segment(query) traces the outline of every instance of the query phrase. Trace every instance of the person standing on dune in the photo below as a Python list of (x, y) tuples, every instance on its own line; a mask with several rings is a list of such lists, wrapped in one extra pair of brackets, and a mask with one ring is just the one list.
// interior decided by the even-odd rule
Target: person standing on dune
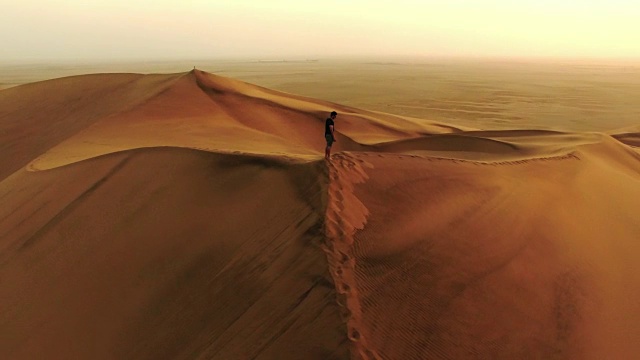
[(327, 144), (325, 151), (325, 159), (330, 160), (330, 155), (332, 144), (336, 142), (334, 134), (334, 121), (338, 112), (332, 111), (329, 118), (326, 119), (325, 126), (325, 137)]

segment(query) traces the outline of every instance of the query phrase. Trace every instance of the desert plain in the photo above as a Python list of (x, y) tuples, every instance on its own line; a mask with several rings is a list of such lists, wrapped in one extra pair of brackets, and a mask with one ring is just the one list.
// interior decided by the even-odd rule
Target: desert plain
[[(240, 61), (46, 65), (0, 64), (0, 359), (636, 359), (640, 354), (640, 66), (632, 63), (448, 60), (426, 61)], [(337, 138), (330, 161), (324, 160), (324, 120), (335, 110)]]

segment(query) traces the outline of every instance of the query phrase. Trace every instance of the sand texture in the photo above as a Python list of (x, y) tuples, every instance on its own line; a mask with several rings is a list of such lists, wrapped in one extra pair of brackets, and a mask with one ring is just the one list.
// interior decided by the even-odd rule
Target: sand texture
[[(489, 130), (367, 110), (273, 90), (201, 71), (173, 74), (102, 74), (68, 77), (0, 89), (0, 359), (636, 359), (640, 351), (640, 127), (609, 128), (606, 132), (578, 132), (525, 128)], [(338, 112), (337, 139), (331, 161), (324, 161), (324, 120), (332, 109)]]

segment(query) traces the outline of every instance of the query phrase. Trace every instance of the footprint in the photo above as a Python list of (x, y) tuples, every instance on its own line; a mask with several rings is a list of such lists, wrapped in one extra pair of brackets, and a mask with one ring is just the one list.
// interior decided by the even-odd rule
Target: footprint
[(356, 342), (360, 340), (361, 336), (360, 332), (358, 330), (354, 329), (350, 329), (349, 334), (349, 336), (348, 336), (350, 340)]
[(377, 360), (381, 358), (373, 351), (369, 349), (366, 349), (364, 354), (363, 359), (370, 360)]
[(320, 245), (321, 250), (322, 250), (326, 253), (332, 254), (335, 250), (335, 244), (334, 246), (333, 242), (327, 241)]
[(336, 303), (342, 308), (347, 308), (347, 298), (345, 294), (340, 294), (339, 292), (336, 296)]
[(346, 294), (350, 293), (351, 289), (351, 288), (348, 284), (344, 283), (343, 282), (340, 286), (340, 292), (344, 294)]
[[(342, 210), (344, 210), (344, 206), (343, 205), (341, 209), (340, 206), (342, 205), (341, 203), (336, 201), (332, 201), (330, 208), (334, 213), (338, 213)], [(333, 200), (332, 198), (331, 200)]]
[(352, 314), (352, 312), (346, 307), (341, 307), (340, 314), (342, 320), (346, 322), (347, 321), (351, 318)]

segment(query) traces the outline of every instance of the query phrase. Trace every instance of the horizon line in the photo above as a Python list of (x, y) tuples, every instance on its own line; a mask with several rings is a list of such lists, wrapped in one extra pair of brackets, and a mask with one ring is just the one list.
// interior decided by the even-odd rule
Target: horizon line
[(547, 62), (552, 61), (573, 62), (640, 63), (640, 56), (565, 56), (543, 55), (530, 56), (508, 55), (368, 55), (364, 55), (305, 56), (301, 55), (281, 56), (213, 56), (177, 57), (163, 57), (149, 58), (145, 57), (115, 58), (28, 58), (6, 59), (0, 60), (0, 65), (6, 66), (64, 64), (84, 65), (103, 64), (160, 63), (168, 63), (202, 61), (238, 62), (275, 63), (298, 62), (347, 61), (388, 61), (392, 60), (403, 61), (464, 60), (487, 61), (505, 61), (509, 62), (536, 61)]

